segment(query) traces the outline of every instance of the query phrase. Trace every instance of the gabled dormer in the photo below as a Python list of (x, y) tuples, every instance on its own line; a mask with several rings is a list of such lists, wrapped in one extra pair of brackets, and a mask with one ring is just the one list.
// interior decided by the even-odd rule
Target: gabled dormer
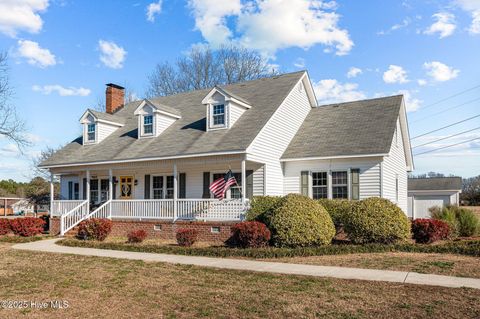
[(251, 104), (243, 98), (237, 96), (223, 88), (218, 86), (215, 86), (202, 101), (202, 104), (206, 106), (206, 130), (211, 131), (221, 129), (230, 129), (245, 111), (251, 108)]
[(138, 138), (149, 138), (158, 136), (177, 120), (181, 118), (181, 115), (179, 111), (168, 106), (146, 99), (144, 99), (134, 112), (134, 115), (138, 117)]
[(83, 129), (83, 145), (95, 144), (99, 143), (115, 131), (115, 130), (124, 125), (122, 120), (110, 114), (106, 113), (98, 112), (93, 110), (87, 109), (80, 119)]

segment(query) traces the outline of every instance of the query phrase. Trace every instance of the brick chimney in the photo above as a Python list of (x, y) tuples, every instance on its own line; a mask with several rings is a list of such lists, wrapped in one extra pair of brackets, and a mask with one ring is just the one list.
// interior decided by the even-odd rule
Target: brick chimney
[(106, 84), (107, 88), (106, 89), (106, 112), (112, 114), (118, 109), (122, 107), (124, 104), (124, 94), (125, 90), (124, 87), (111, 83)]

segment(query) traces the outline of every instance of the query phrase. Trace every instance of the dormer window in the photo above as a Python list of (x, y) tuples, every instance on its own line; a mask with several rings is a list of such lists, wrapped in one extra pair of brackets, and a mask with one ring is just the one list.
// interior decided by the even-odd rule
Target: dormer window
[(213, 105), (213, 125), (216, 126), (224, 126), (225, 124), (225, 106), (224, 104), (221, 104), (217, 105)]
[(96, 138), (96, 125), (94, 124), (88, 124), (87, 129), (87, 136), (88, 142), (95, 142)]
[(153, 116), (151, 115), (147, 115), (143, 117), (143, 131), (144, 135), (152, 135), (153, 133)]

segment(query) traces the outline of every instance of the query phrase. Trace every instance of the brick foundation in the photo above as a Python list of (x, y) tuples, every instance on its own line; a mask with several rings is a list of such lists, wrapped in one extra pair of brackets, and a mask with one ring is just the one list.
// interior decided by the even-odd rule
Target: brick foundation
[[(231, 226), (237, 222), (213, 222), (191, 221), (177, 221), (174, 223), (170, 221), (142, 221), (120, 220), (113, 220), (113, 227), (110, 236), (121, 237), (126, 237), (129, 231), (133, 230), (144, 229), (147, 233), (149, 238), (158, 238), (166, 240), (176, 240), (176, 231), (181, 228), (197, 229), (198, 233), (198, 241), (207, 242), (224, 242), (231, 236)], [(50, 232), (54, 235), (58, 235), (60, 232), (60, 218), (50, 218)], [(218, 227), (220, 231), (218, 232), (212, 232), (212, 227)], [(159, 230), (154, 229), (159, 227)]]

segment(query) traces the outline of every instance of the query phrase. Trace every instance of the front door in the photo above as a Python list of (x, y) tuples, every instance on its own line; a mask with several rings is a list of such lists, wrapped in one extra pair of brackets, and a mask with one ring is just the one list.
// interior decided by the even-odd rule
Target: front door
[(120, 198), (123, 199), (130, 199), (132, 198), (133, 188), (133, 177), (131, 176), (121, 176), (120, 179)]

